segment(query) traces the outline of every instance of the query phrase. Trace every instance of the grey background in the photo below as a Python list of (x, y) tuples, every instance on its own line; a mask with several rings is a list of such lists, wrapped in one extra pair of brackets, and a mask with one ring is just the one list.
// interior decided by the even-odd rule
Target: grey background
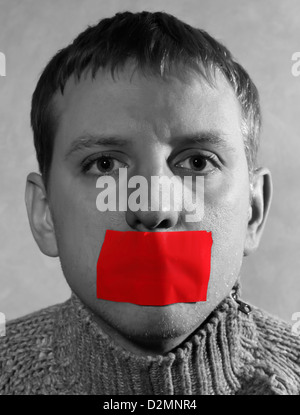
[(69, 296), (70, 291), (63, 277), (58, 259), (52, 259), (41, 254), (32, 237), (28, 223), (24, 200), (25, 183), (28, 172), (37, 169), (29, 121), (30, 100), (40, 72), (56, 51), (66, 45), (89, 24), (94, 24), (100, 19), (124, 10), (139, 11), (145, 10), (154, 11), (164, 10), (193, 25), (204, 29), (225, 44), (248, 71), (257, 85), (260, 92), (264, 118), (261, 153), (261, 163), (272, 169), (274, 185), (274, 195), (272, 208), (259, 251), (245, 260), (242, 272), (243, 298), (291, 323), (291, 315), (300, 310), (300, 252), (299, 248), (300, 214), (299, 167), (300, 135), (300, 78), (292, 75), (292, 54), (300, 49), (300, 0), (225, 0), (173, 0), (145, 1), (123, 0), (106, 1), (98, 0), (60, 0), (52, 1), (30, 0), (1, 0), (0, 5), (0, 51), (6, 54), (6, 77), (0, 77), (0, 193), (0, 311), (5, 313), (8, 320), (64, 300)]

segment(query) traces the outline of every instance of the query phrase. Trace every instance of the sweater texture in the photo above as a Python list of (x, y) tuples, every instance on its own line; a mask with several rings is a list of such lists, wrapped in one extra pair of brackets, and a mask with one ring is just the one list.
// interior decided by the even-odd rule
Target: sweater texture
[(233, 394), (252, 395), (300, 395), (300, 338), (292, 333), (291, 328), (288, 324), (252, 306), (252, 311), (248, 315), (241, 310), (240, 303), (229, 296), (225, 298), (204, 323), (181, 345), (165, 355), (149, 356), (138, 355), (124, 349), (99, 328), (88, 310), (73, 292), (71, 298), (62, 304), (55, 305), (7, 323), (6, 336), (0, 338), (0, 395), (21, 394), (29, 394), (66, 395), (70, 394), (89, 395), (221, 395)]

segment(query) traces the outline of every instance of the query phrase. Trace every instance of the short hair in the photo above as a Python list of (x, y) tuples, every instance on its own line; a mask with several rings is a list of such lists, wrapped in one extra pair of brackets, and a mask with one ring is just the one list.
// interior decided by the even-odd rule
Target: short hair
[(235, 61), (228, 49), (203, 30), (190, 26), (173, 16), (164, 12), (152, 12), (144, 11), (138, 13), (124, 12), (115, 14), (113, 17), (100, 20), (98, 24), (88, 27), (68, 46), (58, 51), (45, 67), (39, 79), (32, 97), (31, 122), (39, 169), (47, 188), (54, 144), (59, 118), (53, 104), (53, 96), (59, 90), (63, 93), (66, 82), (73, 74), (78, 81), (85, 70), (90, 70), (93, 78), (100, 68), (110, 71), (113, 78), (115, 71), (122, 70), (128, 61), (133, 61), (137, 69), (142, 72), (165, 78), (173, 71), (179, 76), (188, 72), (195, 72), (205, 78), (210, 84), (214, 81), (217, 69), (221, 72), (232, 87), (241, 106), (242, 112), (242, 131), (249, 172), (251, 173), (256, 164), (261, 124), (261, 115), (258, 90), (245, 69)]

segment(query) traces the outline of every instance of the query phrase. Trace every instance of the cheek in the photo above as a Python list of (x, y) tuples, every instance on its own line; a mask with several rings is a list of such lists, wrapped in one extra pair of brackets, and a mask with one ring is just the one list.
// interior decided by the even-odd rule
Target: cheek
[(208, 213), (209, 218), (205, 227), (210, 229), (212, 231), (213, 239), (213, 253), (215, 258), (219, 261), (222, 259), (228, 261), (233, 259), (237, 256), (242, 256), (243, 252), (247, 226), (246, 216), (243, 211), (236, 208), (230, 209), (224, 207), (218, 210), (214, 209), (212, 213)]
[(211, 278), (210, 283), (212, 287), (220, 287), (220, 280), (223, 280), (224, 286), (229, 285), (235, 281), (239, 274), (242, 263), (247, 227), (249, 200), (248, 186), (247, 178), (244, 183), (239, 183), (237, 186), (225, 187), (219, 192), (217, 198), (213, 195), (207, 196), (205, 207), (205, 229), (212, 231), (213, 241), (211, 264)]
[(90, 195), (86, 192), (85, 197), (79, 197), (80, 193), (70, 192), (62, 192), (54, 194), (52, 199), (59, 202), (52, 204), (51, 210), (55, 227), (55, 231), (61, 265), (65, 276), (70, 286), (76, 293), (76, 288), (81, 290), (93, 286), (96, 293), (96, 266), (99, 255), (104, 239), (106, 230), (111, 228), (116, 229), (122, 229), (123, 219), (124, 212), (99, 212), (96, 207), (96, 197), (94, 194)]

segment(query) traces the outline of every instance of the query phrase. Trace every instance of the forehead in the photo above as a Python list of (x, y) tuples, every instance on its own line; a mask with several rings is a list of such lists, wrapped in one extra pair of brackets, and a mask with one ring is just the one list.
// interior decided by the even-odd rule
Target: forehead
[(93, 134), (114, 134), (135, 137), (148, 135), (159, 140), (167, 140), (173, 137), (196, 132), (200, 130), (219, 130), (231, 140), (237, 135), (241, 141), (241, 108), (232, 88), (222, 75), (216, 72), (214, 85), (209, 85), (207, 81), (198, 75), (191, 75), (182, 79), (171, 75), (164, 79), (157, 76), (143, 75), (138, 71), (133, 72), (131, 67), (125, 68), (114, 80), (109, 72), (100, 70), (93, 80), (88, 72), (77, 81), (73, 76), (67, 81), (63, 96), (59, 91), (54, 98), (55, 109), (58, 116), (58, 137), (65, 144), (77, 136), (85, 132)]

